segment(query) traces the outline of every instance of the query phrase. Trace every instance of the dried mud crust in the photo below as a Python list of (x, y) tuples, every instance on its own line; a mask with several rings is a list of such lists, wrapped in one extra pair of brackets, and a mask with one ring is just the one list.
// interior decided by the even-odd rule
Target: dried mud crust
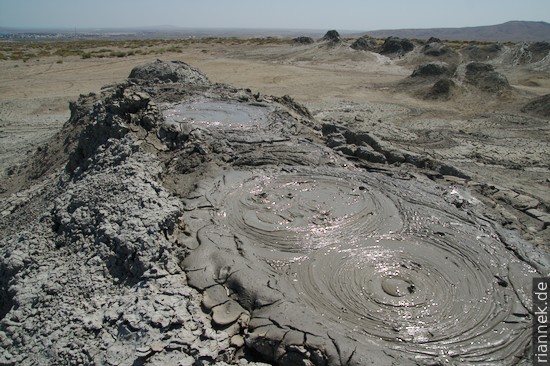
[[(71, 118), (49, 149), (38, 152), (35, 158), (66, 162), (44, 168), (28, 162), (12, 177), (23, 180), (34, 174), (40, 183), (1, 201), (1, 213), (8, 225), (2, 227), (0, 267), (0, 363), (29, 365), (38, 363), (89, 364), (253, 364), (257, 358), (276, 365), (329, 365), (471, 363), (515, 364), (528, 361), (530, 332), (530, 278), (549, 274), (548, 255), (500, 224), (506, 213), (481, 202), (459, 185), (439, 184), (432, 180), (447, 177), (468, 182), (470, 174), (438, 158), (400, 148), (372, 133), (334, 123), (319, 124), (307, 109), (289, 97), (275, 98), (207, 81), (202, 73), (186, 64), (157, 62), (140, 68), (148, 71), (97, 95), (84, 96), (71, 106)], [(487, 191), (487, 197), (498, 199), (543, 221), (545, 205), (503, 190), (500, 195)], [(175, 81), (164, 74), (185, 75)]]
[[(17, 173), (23, 178), (34, 172), (41, 183), (2, 201), (2, 222), (10, 222), (14, 227), (3, 227), (0, 293), (0, 363), (7, 365), (60, 364), (110, 364), (114, 365), (151, 364), (211, 364), (226, 365), (234, 360), (239, 339), (212, 327), (210, 320), (201, 307), (201, 295), (187, 285), (186, 275), (180, 266), (186, 250), (175, 240), (184, 225), (181, 219), (183, 203), (162, 186), (159, 178), (162, 172), (162, 162), (156, 154), (166, 146), (156, 137), (162, 118), (156, 105), (142, 87), (128, 83), (105, 91), (103, 95), (84, 96), (71, 106), (71, 119), (51, 143), (52, 148), (39, 151), (33, 158), (44, 157), (67, 163), (42, 169), (31, 163), (23, 164)], [(193, 84), (180, 83), (181, 88), (193, 88)]]

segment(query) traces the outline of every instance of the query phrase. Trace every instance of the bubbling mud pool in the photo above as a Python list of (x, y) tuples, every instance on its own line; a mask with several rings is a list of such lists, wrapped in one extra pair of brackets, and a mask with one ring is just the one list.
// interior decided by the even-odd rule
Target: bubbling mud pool
[[(537, 271), (504, 247), (488, 224), (452, 205), (436, 185), (396, 179), (376, 173), (360, 173), (337, 169), (290, 167), (247, 171), (231, 171), (203, 186), (187, 204), (190, 226), (199, 232), (200, 253), (194, 261), (192, 252), (187, 264), (194, 270), (205, 266), (205, 252), (212, 256), (212, 284), (220, 283), (219, 273), (226, 271), (239, 288), (249, 286), (258, 298), (267, 297), (273, 305), (264, 306), (250, 315), (271, 321), (273, 329), (287, 328), (310, 334), (326, 333), (327, 344), (332, 346), (339, 335), (356, 346), (353, 355), (357, 360), (388, 349), (407, 359), (418, 361), (436, 359), (442, 362), (452, 360), (463, 363), (492, 361), (497, 364), (513, 364), (528, 346), (530, 334), (529, 295), (530, 281)], [(268, 326), (263, 319), (256, 331), (254, 324), (249, 330), (253, 337), (275, 337), (277, 342), (288, 347), (286, 336), (269, 336)], [(190, 272), (190, 282), (206, 289), (209, 285), (204, 272)], [(279, 294), (272, 295), (274, 283)]]
[(240, 103), (235, 101), (216, 101), (205, 99), (200, 99), (188, 102), (172, 105), (167, 109), (162, 112), (167, 124), (178, 124), (187, 123), (199, 127), (204, 127), (237, 129), (257, 129), (267, 124), (268, 120), (267, 116), (271, 109), (265, 106)]
[[(527, 344), (529, 328), (524, 320), (528, 313), (517, 296), (507, 283), (498, 280), (494, 267), (497, 263), (497, 258), (487, 258), (484, 248), (472, 247), (472, 242), (441, 238), (426, 239), (412, 238), (396, 239), (374, 239), (362, 240), (353, 245), (342, 244), (323, 248), (290, 265), (294, 285), (303, 301), (318, 312), (325, 321), (345, 329), (348, 334), (368, 337), (382, 344), (389, 343), (391, 347), (415, 354), (434, 357), (442, 355), (450, 358), (463, 357), (471, 361), (481, 361), (496, 354), (500, 357), (508, 358)], [(504, 263), (498, 263), (499, 268), (506, 268)], [(524, 338), (516, 338), (523, 332)]]
[(242, 235), (262, 246), (283, 251), (298, 252), (305, 252), (338, 242), (345, 236), (363, 235), (364, 233), (393, 232), (400, 230), (402, 225), (398, 210), (391, 200), (376, 190), (367, 186), (359, 180), (347, 180), (334, 175), (318, 175), (313, 171), (308, 174), (285, 173), (259, 176), (245, 173), (224, 175), (225, 185), (229, 193), (219, 202), (220, 211), (217, 215), (217, 220), (228, 225), (232, 232)]

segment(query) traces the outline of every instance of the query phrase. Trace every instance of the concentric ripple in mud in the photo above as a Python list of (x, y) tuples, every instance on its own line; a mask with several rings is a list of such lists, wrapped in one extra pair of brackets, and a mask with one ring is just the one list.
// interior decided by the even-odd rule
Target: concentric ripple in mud
[(517, 341), (518, 331), (526, 332), (525, 324), (521, 324), (528, 310), (518, 308), (519, 300), (505, 281), (497, 275), (499, 270), (506, 267), (497, 258), (487, 257), (487, 252), (472, 238), (448, 231), (444, 237), (438, 236), (428, 239), (411, 238), (396, 240), (383, 240), (367, 239), (352, 245), (340, 245), (327, 247), (310, 254), (303, 260), (293, 265), (295, 286), (303, 299), (325, 319), (355, 334), (358, 338), (366, 336), (391, 342), (396, 347), (421, 355), (435, 357), (442, 355), (455, 358), (463, 357), (471, 361), (487, 360), (487, 355), (496, 354), (500, 360), (505, 352), (514, 355), (528, 339)]
[[(187, 206), (190, 211), (197, 207), (188, 223), (205, 227), (198, 236), (202, 247), (188, 261), (190, 282), (202, 289), (220, 282), (220, 273), (230, 273), (228, 283), (236, 284), (234, 291), (243, 294), (243, 301), (259, 319), (249, 327), (250, 345), (270, 359), (274, 357), (264, 344), (283, 349), (305, 346), (322, 349), (334, 365), (361, 365), (371, 363), (378, 357), (402, 357), (403, 364), (477, 364), (513, 365), (528, 349), (530, 334), (530, 281), (537, 273), (535, 269), (521, 260), (500, 241), (487, 221), (446, 201), (442, 188), (428, 182), (395, 179), (381, 174), (312, 167), (289, 167), (239, 171), (231, 171), (203, 186)], [(286, 331), (303, 331), (304, 338), (286, 336)], [(262, 299), (260, 308), (254, 311), (254, 299)]]
[(269, 248), (284, 251), (307, 251), (344, 241), (356, 240), (363, 237), (391, 233), (402, 229), (402, 223), (396, 206), (388, 197), (357, 179), (346, 179), (333, 175), (310, 174), (285, 172), (258, 175), (242, 172), (224, 176), (224, 195), (221, 199), (217, 219), (227, 224), (235, 234), (242, 235), (259, 244)]

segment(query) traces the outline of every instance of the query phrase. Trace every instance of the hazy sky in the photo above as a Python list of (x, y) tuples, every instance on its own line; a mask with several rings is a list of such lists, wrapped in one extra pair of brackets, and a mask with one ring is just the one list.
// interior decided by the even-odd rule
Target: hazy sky
[(274, 28), (330, 29), (349, 30), (369, 30), (399, 28), (457, 27), (498, 24), (511, 20), (550, 21), (550, 0), (352, 0), (274, 0), (270, 1), (256, 0), (179, 0), (0, 0), (0, 27), (66, 27), (71, 28), (120, 27), (170, 25), (186, 27)]

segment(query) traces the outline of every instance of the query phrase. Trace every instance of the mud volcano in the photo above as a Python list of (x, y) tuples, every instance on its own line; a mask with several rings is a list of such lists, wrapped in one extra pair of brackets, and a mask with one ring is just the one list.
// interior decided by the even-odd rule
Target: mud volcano
[[(69, 161), (66, 169), (52, 173), (33, 191), (35, 218), (22, 220), (31, 201), (21, 202), (21, 194), (3, 202), (2, 213), (15, 224), (2, 243), (1, 320), (2, 363), (31, 365), (37, 360), (43, 363), (152, 364), (226, 364), (261, 360), (276, 365), (412, 365), (457, 364), (510, 365), (528, 361), (531, 332), (531, 278), (549, 274), (547, 257), (488, 217), (482, 203), (457, 187), (435, 183), (419, 166), (437, 163), (401, 150), (402, 160), (363, 161), (359, 155), (350, 160), (332, 148), (307, 110), (288, 97), (254, 97), (251, 92), (209, 82), (203, 74), (186, 64), (156, 62), (132, 71), (133, 79), (97, 95), (83, 96), (72, 108), (73, 114), (58, 139), (63, 142), (41, 152)], [(347, 131), (353, 142), (390, 156), (390, 145), (367, 133)], [(71, 273), (72, 283), (65, 294), (56, 273)], [(26, 329), (35, 329), (40, 324), (50, 331), (33, 333), (27, 339), (18, 335)], [(411, 163), (405, 175), (401, 163)], [(445, 166), (447, 174), (457, 171)]]

